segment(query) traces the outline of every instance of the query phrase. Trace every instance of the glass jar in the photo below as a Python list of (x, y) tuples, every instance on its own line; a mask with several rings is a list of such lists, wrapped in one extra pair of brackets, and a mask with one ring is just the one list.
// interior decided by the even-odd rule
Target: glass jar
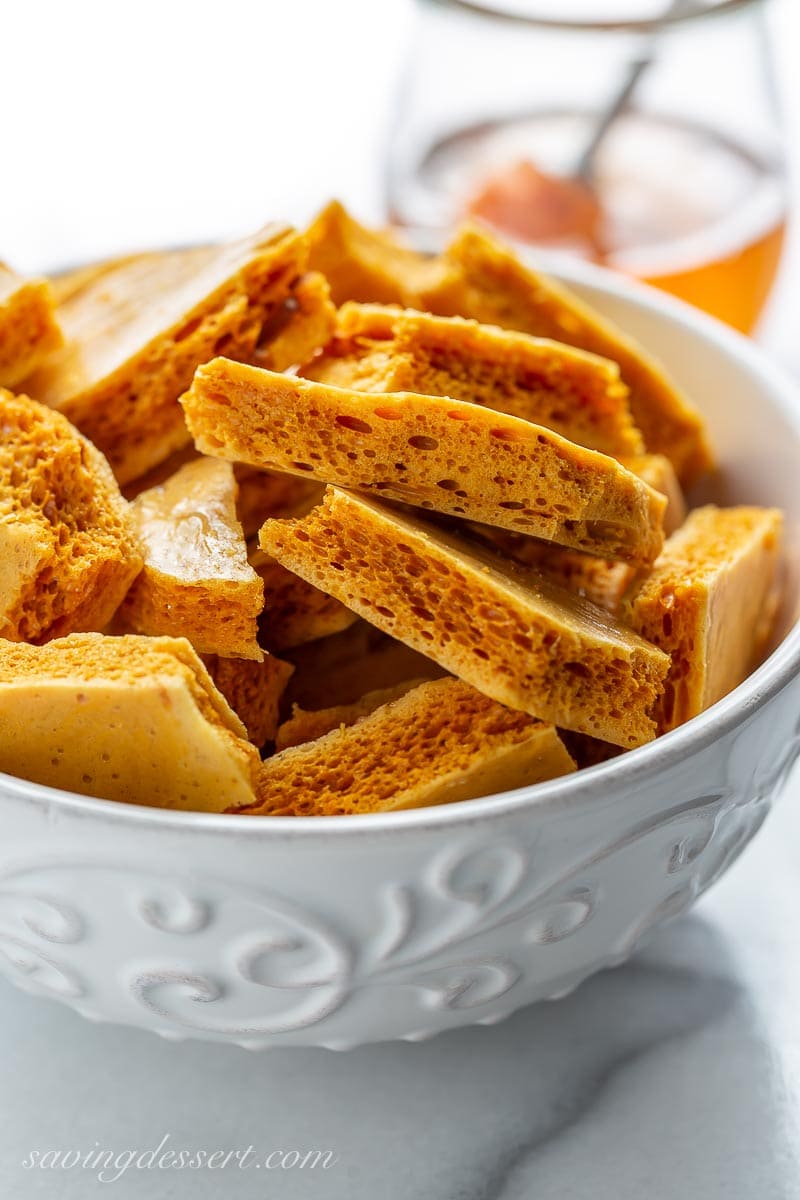
[(676, 293), (744, 331), (753, 328), (775, 278), (784, 237), (786, 197), (783, 151), (763, 0), (556, 0), (418, 0), (417, 30), (398, 104), (386, 171), (390, 218), (402, 224), (441, 231), (468, 214), (481, 217), (512, 238), (582, 255)]

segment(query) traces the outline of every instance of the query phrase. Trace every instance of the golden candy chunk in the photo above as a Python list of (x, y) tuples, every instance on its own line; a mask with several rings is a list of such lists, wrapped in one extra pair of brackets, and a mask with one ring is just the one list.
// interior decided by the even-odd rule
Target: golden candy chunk
[(336, 322), (336, 310), (331, 300), (329, 286), (325, 277), (317, 272), (309, 272), (298, 280), (282, 305), (271, 319), (262, 329), (258, 344), (250, 356), (253, 362), (268, 369), (280, 371), (299, 366), (309, 361), (329, 340), (333, 334)]
[(669, 378), (661, 365), (639, 344), (560, 285), (526, 266), (508, 249), (478, 226), (464, 225), (441, 258), (446, 271), (420, 298), (419, 307), (445, 315), (459, 315), (572, 345), (618, 363), (623, 381), (628, 385), (631, 413), (649, 452), (665, 454), (673, 464), (682, 483), (689, 483), (713, 464), (702, 416)]
[(140, 570), (142, 559), (128, 509), (105, 458), (61, 415), (33, 401), (0, 389), (0, 422), (3, 432), (0, 442), (0, 637), (15, 641), (40, 642), (72, 632), (101, 628), (108, 622)]
[(286, 700), (308, 711), (357, 703), (365, 694), (389, 689), (411, 680), (441, 678), (446, 672), (439, 665), (398, 640), (392, 638), (362, 619), (356, 618), (355, 622), (343, 631), (289, 650), (285, 656), (296, 668), (287, 689)]
[(0, 262), (0, 387), (12, 388), (22, 382), (47, 355), (61, 345), (63, 338), (56, 319), (52, 288), (46, 279), (23, 279)]
[(309, 266), (327, 277), (334, 303), (340, 305), (349, 300), (375, 302), (385, 304), (413, 304), (413, 299), (419, 292), (432, 286), (441, 271), (436, 262), (403, 245), (389, 233), (376, 232), (360, 225), (338, 201), (333, 201), (320, 212), (306, 233), (309, 245)]
[(291, 572), (259, 549), (250, 554), (250, 561), (262, 581), (264, 590), (264, 607), (261, 622), (261, 637), (264, 644), (270, 651), (281, 652), (338, 633), (354, 623), (356, 615), (338, 601)]
[(144, 552), (144, 568), (129, 592), (119, 615), (129, 628), (142, 634), (186, 637), (199, 653), (261, 660), (263, 654), (257, 642), (257, 621), (263, 607), (263, 584), (247, 560), (246, 546), (236, 512), (236, 483), (232, 466), (214, 459), (201, 458), (182, 467), (164, 483), (138, 496), (131, 506), (132, 518)]
[(553, 727), (518, 712), (511, 712), (458, 680), (446, 679), (422, 684), (400, 698), (382, 706), (353, 725), (333, 731), (314, 742), (285, 750), (263, 763), (258, 782), (259, 807), (248, 811), (263, 815), (337, 815), (387, 811), (443, 804), (528, 786), (572, 772), (575, 766)]
[(126, 484), (151, 469), (189, 441), (177, 399), (190, 382), (196, 366), (222, 351), (236, 358), (247, 358), (259, 344), (263, 328), (284, 303), (305, 267), (307, 248), (301, 236), (284, 226), (273, 225), (238, 243), (211, 249), (136, 256), (91, 277), (66, 298), (57, 312), (68, 343), (26, 381), (32, 395), (67, 415), (106, 454), (120, 482)]
[(563, 726), (625, 746), (635, 746), (654, 737), (655, 728), (649, 712), (660, 692), (670, 659), (601, 609), (554, 585), (541, 574), (524, 572), (502, 559), (417, 520), (360, 497), (330, 487), (323, 503), (301, 521), (267, 521), (259, 536), (262, 547), (291, 570), (332, 595), (372, 623), (422, 653), (500, 703)]
[(340, 310), (336, 337), (324, 353), (303, 370), (304, 376), (321, 382), (373, 392), (412, 392), (448, 397), (477, 404), (548, 427), (573, 442), (613, 456), (641, 454), (643, 442), (631, 419), (626, 386), (620, 382), (617, 364), (559, 343), (458, 318), (437, 317), (413, 311), (350, 303)]
[(663, 541), (661, 520), (666, 500), (612, 458), (578, 446), (544, 427), (461, 401), (411, 394), (370, 395), (270, 372), (222, 358), (200, 367), (182, 403), (196, 446), (205, 453), (266, 468), (287, 471), (485, 523), (522, 531), (603, 556), (647, 564), (657, 556)]
[(91, 633), (74, 635), (39, 646), (0, 642), (0, 770), (43, 784), (105, 799), (164, 808), (215, 812), (254, 803), (253, 781), (261, 764), (256, 750), (244, 738), (244, 727), (215, 688), (192, 647), (183, 639), (128, 637), (113, 638)]
[(413, 688), (418, 686), (425, 680), (418, 679), (407, 681), (388, 688), (367, 693), (355, 701), (318, 710), (305, 710), (294, 704), (291, 717), (279, 726), (275, 740), (275, 749), (279, 751), (317, 739), (336, 729), (354, 724), (380, 707), (404, 695)]
[(779, 600), (778, 569), (782, 515), (778, 510), (751, 507), (719, 508), (708, 506), (692, 511), (684, 525), (670, 537), (652, 570), (626, 604), (626, 615), (635, 629), (671, 656), (671, 667), (656, 712), (659, 732), (668, 731), (699, 714), (742, 682), (764, 652)]
[(280, 701), (294, 670), (292, 665), (272, 655), (265, 655), (262, 662), (214, 656), (204, 656), (203, 660), (214, 684), (244, 724), (249, 739), (257, 748), (274, 739), (278, 729)]
[(681, 487), (671, 462), (666, 456), (659, 454), (646, 454), (631, 457), (621, 456), (621, 462), (630, 470), (655, 490), (663, 494), (668, 499), (663, 521), (665, 534), (669, 535), (682, 525), (686, 518), (687, 508)]

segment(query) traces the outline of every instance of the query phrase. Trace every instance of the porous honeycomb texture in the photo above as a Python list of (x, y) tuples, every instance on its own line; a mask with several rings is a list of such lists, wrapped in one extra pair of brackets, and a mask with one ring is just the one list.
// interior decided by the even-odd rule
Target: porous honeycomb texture
[(219, 811), (253, 802), (253, 782), (261, 764), (257, 751), (245, 738), (245, 728), (213, 684), (201, 661), (185, 639), (129, 637), (114, 638), (91, 633), (74, 635), (39, 646), (0, 642), (0, 768), (36, 782), (106, 799), (176, 809)]
[(61, 416), (27, 398), (0, 389), (0, 618), (0, 636), (15, 641), (41, 642), (67, 633), (103, 627), (116, 610), (143, 563), (128, 509), (105, 458)]
[(177, 399), (190, 382), (196, 366), (221, 352), (235, 358), (248, 358), (259, 344), (263, 328), (288, 297), (292, 287), (305, 270), (308, 246), (300, 235), (282, 226), (268, 226), (250, 239), (209, 251), (137, 256), (91, 278), (64, 301), (57, 313), (68, 343), (26, 381), (30, 394), (66, 414), (106, 454), (119, 481), (126, 484), (151, 469), (189, 440)]
[(538, 425), (460, 401), (413, 394), (371, 395), (266, 371), (222, 358), (201, 366), (182, 402), (196, 446), (205, 453), (266, 468), (294, 472), (434, 510), (525, 532), (606, 557), (646, 563), (655, 559), (663, 542), (662, 519), (666, 499), (610, 457), (583, 448)]
[(572, 345), (617, 362), (628, 389), (633, 420), (642, 433), (648, 451), (668, 456), (682, 482), (688, 484), (713, 464), (702, 417), (650, 354), (618, 327), (588, 307), (566, 289), (527, 267), (508, 249), (477, 226), (464, 226), (441, 258), (447, 270), (420, 297), (419, 308), (445, 315), (459, 315)]
[(280, 702), (294, 669), (292, 665), (272, 655), (266, 655), (261, 663), (240, 659), (205, 656), (203, 660), (215, 685), (244, 724), (249, 740), (258, 748), (275, 739), (279, 722)]
[(275, 737), (275, 750), (279, 751), (315, 740), (336, 729), (354, 724), (380, 707), (400, 697), (421, 684), (424, 680), (410, 680), (393, 687), (367, 693), (355, 701), (318, 710), (304, 710), (297, 705), (293, 706), (291, 717), (280, 726)]
[(0, 262), (0, 387), (12, 388), (21, 383), (46, 356), (62, 344), (62, 335), (56, 319), (53, 293), (48, 280), (24, 280)]
[(313, 586), (258, 549), (251, 554), (250, 559), (263, 584), (264, 596), (263, 612), (260, 623), (260, 640), (270, 651), (279, 652), (337, 633), (352, 625), (357, 615), (331, 596)]
[(351, 726), (335, 730), (314, 742), (284, 751), (265, 761), (258, 780), (259, 813), (275, 815), (336, 815), (380, 812), (452, 802), (543, 781), (571, 772), (575, 767), (553, 727), (499, 705), (461, 681), (449, 679), (422, 684), (399, 699), (381, 707)]
[(395, 637), (403, 641), (497, 701), (540, 718), (626, 747), (650, 740), (656, 732), (650, 711), (661, 690), (670, 659), (604, 611), (555, 585), (538, 573), (526, 572), (455, 537), (361, 497), (330, 488), (323, 503), (301, 521), (267, 521), (260, 534), (262, 548), (292, 570)]
[(329, 384), (374, 392), (413, 392), (448, 397), (477, 404), (548, 427), (575, 443), (615, 456), (640, 454), (643, 447), (641, 435), (633, 424), (627, 400), (628, 388), (620, 381), (618, 368), (615, 363), (554, 342), (457, 318), (435, 317), (427, 314), (372, 305), (347, 304), (340, 310), (336, 337), (324, 353), (302, 371), (306, 377)]
[(654, 358), (628, 334), (595, 312), (566, 289), (520, 262), (510, 250), (477, 225), (465, 225), (441, 255), (431, 259), (401, 246), (389, 236), (364, 228), (338, 205), (330, 205), (319, 217), (308, 233), (314, 243), (312, 266), (328, 275), (337, 305), (348, 300), (401, 305), (437, 315), (466, 318), (574, 346), (618, 363), (623, 382), (627, 384), (634, 422), (643, 435), (648, 452), (664, 453), (674, 465), (680, 481), (687, 485), (714, 464), (702, 417)]
[(653, 569), (625, 604), (626, 617), (635, 629), (670, 655), (671, 665), (662, 695), (655, 709), (659, 732), (666, 732), (698, 714), (739, 685), (764, 653), (780, 599), (779, 559), (782, 516), (778, 510), (753, 507), (719, 508), (708, 506), (693, 510), (682, 527), (670, 537)]
[(143, 634), (187, 637), (198, 652), (262, 660), (257, 638), (257, 621), (264, 604), (263, 583), (249, 564), (242, 529), (236, 514), (236, 482), (231, 464), (204, 458), (187, 464), (163, 484), (140, 495), (131, 506), (134, 525), (144, 552), (144, 568), (126, 596), (120, 615), (129, 628)]

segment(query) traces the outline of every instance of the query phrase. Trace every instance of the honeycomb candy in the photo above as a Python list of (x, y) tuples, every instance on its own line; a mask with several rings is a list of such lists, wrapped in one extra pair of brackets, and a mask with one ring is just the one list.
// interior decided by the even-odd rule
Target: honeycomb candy
[(278, 729), (281, 699), (294, 669), (292, 665), (272, 655), (265, 655), (263, 662), (214, 656), (203, 656), (203, 660), (213, 682), (245, 726), (249, 740), (258, 748), (274, 740)]
[(631, 413), (649, 452), (663, 454), (672, 461), (681, 483), (688, 484), (713, 465), (704, 424), (699, 413), (671, 381), (660, 364), (623, 331), (585, 305), (566, 289), (527, 267), (512, 252), (477, 226), (465, 225), (441, 257), (449, 270), (419, 297), (418, 307), (444, 315), (458, 315), (565, 343), (615, 361), (628, 388)]
[(112, 638), (90, 633), (72, 635), (41, 646), (0, 642), (0, 769), (45, 785), (106, 799), (157, 807), (215, 812), (254, 803), (253, 784), (260, 766), (259, 754), (245, 739), (242, 724), (213, 685), (202, 663), (185, 639), (129, 637)]
[(651, 572), (626, 602), (626, 615), (635, 629), (671, 656), (671, 665), (662, 694), (655, 711), (659, 732), (667, 732), (700, 713), (740, 684), (764, 652), (776, 613), (780, 590), (778, 570), (782, 516), (778, 510), (752, 507), (719, 508), (708, 506), (691, 511), (685, 524), (669, 538)]
[(457, 318), (438, 317), (412, 311), (349, 303), (340, 310), (336, 338), (322, 355), (302, 371), (305, 377), (334, 385), (376, 392), (416, 392), (467, 401), (545, 426), (574, 442), (612, 456), (635, 455), (643, 452), (642, 438), (631, 419), (626, 386), (620, 382), (617, 364), (562, 344)]
[(131, 505), (132, 518), (144, 552), (144, 568), (129, 592), (119, 615), (131, 630), (144, 634), (186, 637), (200, 653), (261, 660), (262, 653), (257, 640), (257, 620), (264, 605), (262, 582), (248, 563), (245, 542), (235, 511), (236, 483), (232, 466), (218, 460), (201, 458), (184, 466), (160, 486), (141, 494)]
[(318, 502), (325, 487), (316, 481), (280, 472), (264, 471), (245, 464), (236, 464), (235, 472), (238, 485), (237, 514), (246, 539), (253, 538), (267, 518), (294, 514), (300, 506)]
[(636, 746), (654, 737), (655, 727), (649, 712), (661, 690), (670, 659), (603, 610), (560, 588), (540, 573), (527, 572), (456, 537), (362, 497), (330, 487), (323, 502), (301, 521), (267, 521), (260, 534), (261, 547), (297, 574), (338, 599), (375, 625), (427, 656), (501, 704), (622, 746)]
[(21, 383), (47, 355), (61, 345), (62, 337), (56, 318), (54, 300), (50, 284), (44, 279), (25, 280), (0, 262), (0, 387), (12, 388)]
[(333, 201), (320, 212), (305, 234), (309, 244), (309, 266), (327, 277), (334, 303), (338, 306), (349, 300), (375, 302), (385, 304), (413, 304), (413, 300), (420, 292), (433, 286), (442, 269), (436, 262), (403, 245), (390, 234), (372, 231), (359, 224), (338, 201)]
[(304, 644), (285, 652), (285, 656), (296, 668), (287, 690), (286, 699), (289, 704), (309, 710), (319, 710), (333, 706), (348, 706), (356, 703), (366, 694), (381, 690), (387, 690), (410, 680), (441, 678), (446, 672), (438, 664), (358, 617), (347, 629), (314, 642)]
[(667, 504), (663, 519), (664, 532), (668, 536), (681, 526), (686, 519), (687, 509), (681, 486), (671, 462), (666, 456), (659, 454), (646, 454), (631, 457), (621, 456), (621, 462), (630, 470), (655, 490), (663, 494), (667, 499)]
[(663, 541), (661, 522), (666, 500), (612, 458), (575, 445), (543, 427), (461, 401), (411, 394), (371, 395), (283, 375), (221, 358), (199, 367), (190, 390), (181, 398), (188, 424), (200, 451), (269, 469), (289, 471), (443, 512), (540, 536), (585, 551), (645, 564), (656, 558)]
[(317, 272), (309, 272), (296, 282), (283, 304), (261, 331), (259, 341), (250, 358), (256, 364), (272, 370), (281, 371), (307, 363), (332, 337), (336, 322), (336, 309), (331, 300), (329, 286), (325, 277)]
[(249, 811), (262, 815), (336, 815), (387, 811), (443, 804), (542, 782), (571, 772), (575, 767), (553, 726), (503, 707), (459, 680), (446, 679), (422, 684), (400, 698), (382, 706), (353, 725), (332, 731), (315, 742), (288, 749), (263, 762), (258, 782), (259, 806)]
[(275, 750), (279, 751), (317, 739), (336, 729), (354, 724), (383, 705), (401, 697), (425, 681), (417, 679), (397, 684), (392, 687), (370, 692), (351, 702), (317, 710), (305, 710), (294, 704), (291, 717), (279, 726), (275, 740)]
[(64, 301), (57, 313), (69, 342), (29, 377), (27, 386), (32, 395), (64, 413), (105, 453), (122, 485), (142, 475), (189, 441), (178, 399), (189, 384), (195, 367), (221, 351), (237, 358), (247, 358), (259, 345), (262, 329), (287, 298), (293, 285), (305, 271), (307, 248), (302, 236), (285, 227), (272, 225), (243, 241), (211, 250), (135, 256), (89, 279)]
[(260, 623), (261, 641), (270, 651), (281, 652), (342, 631), (355, 621), (356, 615), (331, 596), (313, 586), (284, 567), (258, 548), (250, 556), (250, 561), (263, 583), (264, 603), (262, 618)]
[(105, 459), (64, 417), (33, 401), (0, 389), (0, 420), (4, 432), (0, 444), (0, 637), (15, 641), (41, 642), (73, 632), (103, 627), (113, 615), (143, 564), (127, 506)]

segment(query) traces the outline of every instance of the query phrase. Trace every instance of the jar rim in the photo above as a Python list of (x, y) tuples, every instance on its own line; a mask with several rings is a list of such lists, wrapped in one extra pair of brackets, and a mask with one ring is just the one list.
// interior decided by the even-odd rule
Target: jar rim
[[(696, 2), (683, 10), (650, 17), (626, 17), (622, 15), (605, 19), (557, 16), (549, 16), (542, 12), (524, 12), (504, 7), (503, 0), (427, 0), (441, 7), (463, 9), (480, 16), (543, 29), (569, 31), (654, 33), (664, 29), (705, 19), (710, 19), (740, 9), (762, 5), (766, 0), (714, 0), (709, 4)], [(540, 8), (545, 9), (547, 4), (541, 3)]]

